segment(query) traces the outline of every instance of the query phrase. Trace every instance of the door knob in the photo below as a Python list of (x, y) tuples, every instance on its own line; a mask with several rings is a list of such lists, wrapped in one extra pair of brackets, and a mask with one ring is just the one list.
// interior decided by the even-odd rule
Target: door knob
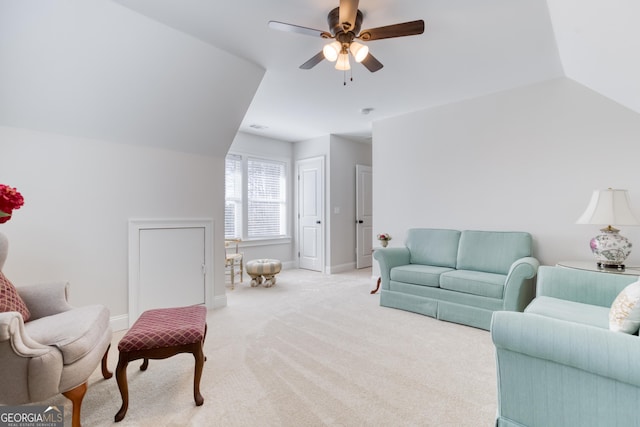
[(321, 221), (319, 220), (315, 222), (317, 223), (315, 224), (321, 224)]
[(358, 220), (358, 224), (363, 224), (364, 221), (362, 220)]

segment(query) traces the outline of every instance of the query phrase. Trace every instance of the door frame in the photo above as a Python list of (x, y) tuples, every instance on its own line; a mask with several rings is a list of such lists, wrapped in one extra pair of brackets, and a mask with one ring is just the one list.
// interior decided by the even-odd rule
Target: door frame
[(320, 258), (320, 272), (325, 273), (326, 252), (325, 254), (327, 228), (325, 211), (326, 207), (326, 183), (325, 156), (318, 156), (295, 161), (295, 195), (296, 199), (294, 216), (295, 218), (295, 230), (296, 240), (295, 249), (296, 253), (295, 260), (297, 268), (300, 268), (301, 233), (300, 232), (301, 223), (300, 218), (300, 205), (301, 201), (300, 194), (300, 168), (302, 164), (320, 161), (322, 174), (320, 185), (321, 199), (322, 205), (320, 209), (321, 213), (321, 226), (319, 254)]
[(213, 308), (213, 268), (214, 264), (213, 259), (213, 237), (214, 223), (213, 219), (207, 218), (198, 218), (194, 219), (129, 219), (128, 230), (128, 323), (130, 328), (135, 321), (139, 305), (140, 283), (139, 270), (140, 272), (140, 230), (159, 229), (196, 228), (204, 228), (205, 236), (204, 254), (205, 294), (205, 304), (207, 308)]

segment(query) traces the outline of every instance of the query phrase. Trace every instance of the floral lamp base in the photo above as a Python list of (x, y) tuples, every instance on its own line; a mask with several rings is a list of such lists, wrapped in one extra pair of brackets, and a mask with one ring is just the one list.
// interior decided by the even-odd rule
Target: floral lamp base
[(631, 242), (625, 237), (619, 234), (620, 231), (610, 226), (609, 227), (601, 229), (602, 233), (591, 239), (590, 244), (591, 249), (597, 261), (598, 267), (603, 268), (614, 268), (623, 271), (625, 267), (624, 263), (631, 252), (632, 246)]

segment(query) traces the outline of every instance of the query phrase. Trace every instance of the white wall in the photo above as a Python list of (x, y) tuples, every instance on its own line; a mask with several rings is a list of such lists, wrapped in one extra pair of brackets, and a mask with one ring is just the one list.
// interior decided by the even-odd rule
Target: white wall
[[(14, 128), (0, 127), (0, 183), (18, 187), (26, 202), (0, 230), (9, 237), (10, 249), (4, 271), (17, 286), (47, 281), (71, 281), (71, 304), (78, 305), (99, 303), (107, 305), (113, 318), (128, 314), (128, 220), (132, 218), (214, 218), (214, 236), (223, 236), (224, 213), (224, 159), (220, 157), (196, 155), (160, 149), (127, 145)], [(226, 305), (222, 238), (218, 237), (209, 265), (213, 265), (213, 292), (216, 306)]]
[[(519, 230), (533, 233), (535, 255), (546, 265), (563, 260), (593, 260), (588, 243), (601, 227), (575, 224), (576, 219), (582, 214), (594, 189), (615, 188), (628, 189), (636, 213), (640, 218), (640, 144), (640, 115), (600, 95), (569, 79), (563, 78), (463, 102), (380, 121), (374, 124), (373, 145), (374, 233), (389, 232), (393, 235), (392, 246), (403, 244), (406, 230), (411, 227), (439, 227), (460, 229)], [(640, 227), (622, 227), (622, 232), (640, 247)], [(629, 265), (640, 266), (640, 249), (635, 249), (628, 261)]]
[(289, 203), (289, 222), (288, 226), (290, 239), (279, 241), (271, 240), (254, 242), (246, 241), (241, 243), (241, 249), (246, 260), (265, 258), (273, 258), (281, 260), (284, 268), (292, 268), (297, 266), (297, 261), (294, 257), (294, 251), (295, 221), (293, 216), (295, 204), (294, 193), (294, 175), (293, 148), (292, 143), (240, 132), (236, 136), (228, 151), (241, 154), (255, 155), (288, 162), (290, 167), (287, 172), (288, 180), (288, 191), (287, 196)]

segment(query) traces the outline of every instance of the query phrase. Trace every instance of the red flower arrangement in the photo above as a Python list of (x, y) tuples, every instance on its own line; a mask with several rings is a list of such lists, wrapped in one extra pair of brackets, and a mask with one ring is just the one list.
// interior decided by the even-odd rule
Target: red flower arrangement
[(17, 191), (17, 189), (0, 183), (0, 223), (4, 223), (11, 219), (11, 216), (14, 209), (19, 209), (24, 203), (24, 199), (22, 195)]
[(392, 239), (391, 235), (387, 233), (382, 233), (377, 235), (377, 239), (383, 241), (388, 241)]

